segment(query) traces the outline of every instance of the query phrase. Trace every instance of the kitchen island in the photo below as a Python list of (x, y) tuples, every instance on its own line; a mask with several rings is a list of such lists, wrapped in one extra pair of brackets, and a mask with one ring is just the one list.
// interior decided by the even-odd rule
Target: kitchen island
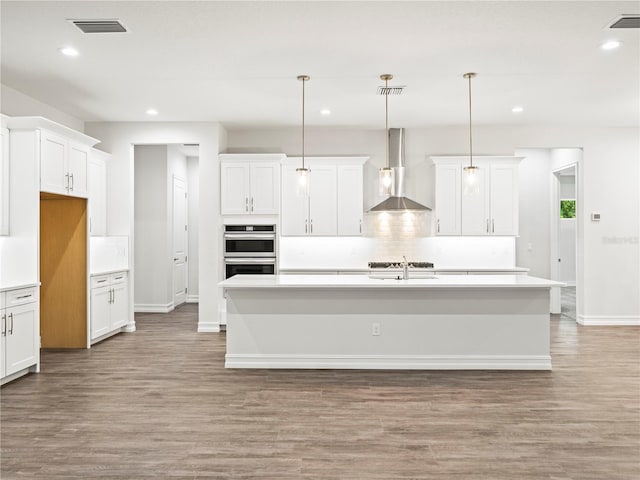
[(470, 369), (551, 370), (549, 295), (550, 287), (563, 285), (558, 282), (522, 275), (459, 275), (403, 280), (372, 278), (362, 275), (237, 275), (220, 283), (227, 297), (227, 348), (225, 363), (226, 368), (391, 369)]

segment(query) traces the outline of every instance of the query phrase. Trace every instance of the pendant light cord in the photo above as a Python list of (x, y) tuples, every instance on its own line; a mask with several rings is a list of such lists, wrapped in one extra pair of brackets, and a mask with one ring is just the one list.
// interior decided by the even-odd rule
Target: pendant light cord
[(477, 74), (473, 73), (467, 73), (462, 76), (468, 79), (468, 94), (469, 116), (469, 149), (470, 163), (469, 167), (473, 169), (473, 159), (472, 136), (472, 104), (471, 83), (471, 79)]
[(306, 81), (303, 77), (302, 82), (302, 167), (304, 170), (305, 152), (305, 81)]
[(386, 146), (385, 150), (386, 160), (386, 168), (389, 169), (389, 140), (388, 117), (388, 79), (385, 79), (385, 128)]

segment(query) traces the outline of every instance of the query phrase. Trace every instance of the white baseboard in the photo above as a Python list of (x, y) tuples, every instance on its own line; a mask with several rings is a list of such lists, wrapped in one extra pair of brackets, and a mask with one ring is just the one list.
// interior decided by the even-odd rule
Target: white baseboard
[(166, 304), (134, 304), (134, 312), (139, 313), (168, 313), (174, 310), (174, 306), (173, 301)]
[(186, 303), (199, 303), (199, 295), (187, 295)]
[(578, 324), (586, 326), (640, 326), (640, 316), (592, 316), (578, 315), (577, 322)]
[(294, 369), (413, 369), (436, 370), (551, 370), (551, 357), (544, 355), (482, 355), (478, 356), (466, 355), (338, 355), (309, 355), (225, 354), (225, 368), (271, 368)]
[(220, 332), (220, 324), (217, 322), (207, 322), (199, 321), (198, 323), (197, 332), (202, 333), (216, 333)]

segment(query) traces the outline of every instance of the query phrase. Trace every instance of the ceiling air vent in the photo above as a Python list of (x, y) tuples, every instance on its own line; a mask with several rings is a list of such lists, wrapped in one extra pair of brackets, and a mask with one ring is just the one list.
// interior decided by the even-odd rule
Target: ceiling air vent
[(406, 86), (379, 86), (377, 90), (377, 94), (380, 95), (398, 95), (402, 94)]
[(69, 20), (85, 34), (100, 33), (123, 33), (127, 32), (126, 28), (117, 20)]
[(636, 28), (640, 28), (640, 15), (635, 14), (633, 15), (629, 15), (623, 14), (615, 19), (609, 26), (610, 29), (619, 29)]

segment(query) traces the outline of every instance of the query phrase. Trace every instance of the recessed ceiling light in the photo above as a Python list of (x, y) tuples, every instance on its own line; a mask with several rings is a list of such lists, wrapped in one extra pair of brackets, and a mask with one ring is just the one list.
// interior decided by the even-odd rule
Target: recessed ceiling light
[(325, 108), (320, 111), (320, 114), (326, 116), (331, 114), (331, 112), (330, 110)]
[(520, 113), (524, 110), (522, 106), (515, 106), (512, 108), (512, 112), (515, 113)]
[(613, 50), (620, 47), (621, 46), (621, 42), (616, 40), (611, 40), (602, 44), (601, 48), (604, 50)]
[(75, 48), (66, 46), (68, 47), (63, 47), (59, 49), (61, 53), (67, 56), (71, 56), (73, 57), (78, 56), (79, 53)]
[(150, 108), (146, 110), (146, 114), (149, 115), (158, 115), (158, 111), (156, 109)]

